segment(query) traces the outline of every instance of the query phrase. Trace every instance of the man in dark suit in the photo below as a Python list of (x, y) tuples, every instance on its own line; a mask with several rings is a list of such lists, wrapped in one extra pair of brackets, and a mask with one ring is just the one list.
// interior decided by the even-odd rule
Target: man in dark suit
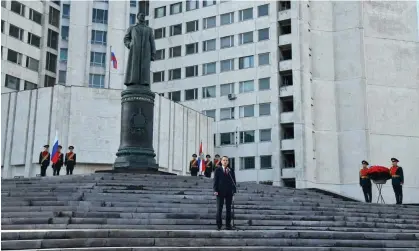
[(221, 165), (215, 170), (214, 175), (214, 183), (213, 187), (214, 193), (217, 199), (217, 210), (216, 217), (217, 229), (221, 231), (222, 223), (222, 213), (224, 202), (225, 200), (226, 208), (226, 230), (232, 230), (231, 221), (231, 208), (232, 204), (233, 196), (236, 192), (236, 181), (234, 171), (228, 167), (229, 161), (228, 157), (223, 156), (221, 160)]

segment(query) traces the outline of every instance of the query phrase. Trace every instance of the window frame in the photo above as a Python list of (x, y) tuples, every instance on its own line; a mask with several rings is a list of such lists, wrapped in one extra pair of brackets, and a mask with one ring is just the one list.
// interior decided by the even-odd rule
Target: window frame
[[(217, 21), (216, 23), (217, 19), (216, 16), (210, 16), (212, 17), (207, 17), (203, 19), (203, 27), (204, 31), (205, 29), (209, 29), (217, 27)], [(209, 26), (209, 22), (208, 21), (210, 20), (214, 22), (213, 26)]]
[[(185, 78), (196, 77), (197, 77), (199, 73), (198, 71), (198, 67), (199, 69), (198, 65), (191, 65), (193, 66), (189, 66), (185, 67)], [(193, 75), (188, 74), (188, 70), (191, 69), (193, 69)]]
[[(184, 90), (184, 100), (187, 101), (197, 100), (199, 97), (198, 88), (191, 88), (193, 89), (188, 89)], [(193, 92), (192, 98), (188, 95), (192, 94), (189, 92)]]
[[(153, 72), (153, 83), (157, 83), (164, 82), (165, 80), (165, 71), (159, 71), (157, 72)], [(156, 81), (156, 80), (155, 76), (159, 76), (160, 77), (160, 81)]]
[[(235, 62), (234, 58), (230, 58), (232, 59), (221, 60), (220, 63), (220, 73), (225, 72), (233, 71), (235, 70), (234, 65), (234, 60)], [(229, 68), (227, 70), (223, 69), (223, 67), (224, 63), (228, 63), (229, 64)]]
[[(213, 86), (206, 86), (202, 88), (202, 97), (203, 99), (216, 98), (216, 85), (211, 85)], [(212, 90), (213, 96), (207, 94), (211, 93), (206, 90), (208, 90)]]
[[(217, 73), (216, 68), (217, 68), (216, 65), (217, 65), (216, 62), (208, 62), (210, 63), (205, 63), (202, 65), (203, 67), (202, 71), (202, 75), (208, 75), (215, 74)], [(214, 72), (208, 72), (207, 68), (209, 68), (207, 67), (211, 65), (214, 65)]]
[[(223, 108), (220, 108), (220, 121), (227, 120), (234, 120), (235, 118), (235, 108), (233, 107), (227, 107)], [(222, 113), (223, 115), (223, 111), (226, 112), (227, 112), (227, 109), (229, 113), (229, 117), (223, 118)]]
[[(182, 78), (181, 69), (182, 68), (175, 68), (173, 69), (169, 69), (169, 81), (178, 80)], [(179, 77), (176, 76), (179, 74)]]
[[(229, 24), (233, 24), (235, 20), (234, 19), (234, 12), (230, 12), (222, 14), (220, 16), (220, 26), (229, 25)], [(223, 17), (227, 17), (227, 14), (229, 18), (229, 22), (226, 23), (222, 22), (223, 18)]]
[[(228, 36), (220, 37), (220, 49), (224, 49), (234, 47), (234, 35), (230, 35)], [(223, 46), (222, 40), (223, 41), (227, 41), (225, 40), (229, 39), (229, 46)]]
[[(231, 82), (233, 83), (229, 83), (221, 84), (220, 87), (220, 96), (228, 96), (230, 94), (235, 94), (235, 83)], [(223, 94), (223, 90), (224, 88), (222, 87), (226, 87), (229, 86), (229, 93), (225, 94)]]
[[(254, 19), (253, 11), (253, 7), (249, 8), (247, 8), (245, 9), (239, 10), (239, 19), (238, 17), (239, 22), (242, 22)], [(245, 11), (248, 11), (251, 10), (251, 14), (252, 13), (250, 18), (246, 18), (246, 20), (244, 17)]]
[[(266, 102), (264, 103), (259, 103), (258, 105), (259, 113), (259, 117), (267, 116), (271, 116), (271, 104), (270, 102)], [(269, 108), (269, 113), (265, 112), (261, 113), (261, 111), (264, 109), (266, 109)]]
[[(239, 118), (246, 118), (255, 117), (255, 105), (251, 104), (252, 105), (247, 105), (239, 106)], [(250, 111), (250, 107), (251, 108), (252, 114), (250, 115), (246, 115), (246, 111)]]
[[(206, 52), (215, 51), (217, 48), (216, 43), (216, 39), (211, 39), (203, 41), (202, 52)], [(210, 43), (211, 46), (213, 42), (213, 48), (208, 49)]]

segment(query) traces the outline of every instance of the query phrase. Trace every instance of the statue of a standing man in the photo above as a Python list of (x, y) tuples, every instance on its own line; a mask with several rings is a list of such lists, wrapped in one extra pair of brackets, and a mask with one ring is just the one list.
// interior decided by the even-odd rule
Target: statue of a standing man
[(124, 38), (124, 42), (125, 46), (129, 49), (129, 54), (127, 63), (127, 67), (124, 84), (127, 86), (134, 85), (142, 85), (150, 87), (150, 67), (151, 61), (154, 61), (155, 53), (156, 53), (153, 29), (147, 26), (145, 22), (145, 16), (142, 12), (137, 14), (138, 23), (128, 28), (128, 29)]

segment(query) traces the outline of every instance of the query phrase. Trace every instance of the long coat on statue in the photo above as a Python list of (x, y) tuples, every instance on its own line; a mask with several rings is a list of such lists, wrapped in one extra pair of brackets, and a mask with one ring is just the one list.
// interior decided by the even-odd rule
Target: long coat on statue
[(129, 49), (129, 53), (125, 78), (125, 85), (150, 85), (150, 65), (151, 61), (154, 61), (154, 57), (156, 52), (153, 31), (153, 29), (149, 27), (143, 22), (140, 22), (130, 27), (129, 27), (124, 38), (124, 42), (125, 46)]

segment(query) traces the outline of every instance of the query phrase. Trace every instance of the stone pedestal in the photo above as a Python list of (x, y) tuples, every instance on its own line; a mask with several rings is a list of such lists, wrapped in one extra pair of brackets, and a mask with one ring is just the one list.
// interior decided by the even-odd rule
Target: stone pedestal
[(133, 85), (124, 90), (120, 93), (122, 98), (120, 143), (113, 169), (120, 171), (134, 171), (143, 172), (158, 171), (158, 167), (155, 160), (155, 153), (153, 147), (153, 127), (154, 105), (154, 99), (155, 95), (147, 86)]

